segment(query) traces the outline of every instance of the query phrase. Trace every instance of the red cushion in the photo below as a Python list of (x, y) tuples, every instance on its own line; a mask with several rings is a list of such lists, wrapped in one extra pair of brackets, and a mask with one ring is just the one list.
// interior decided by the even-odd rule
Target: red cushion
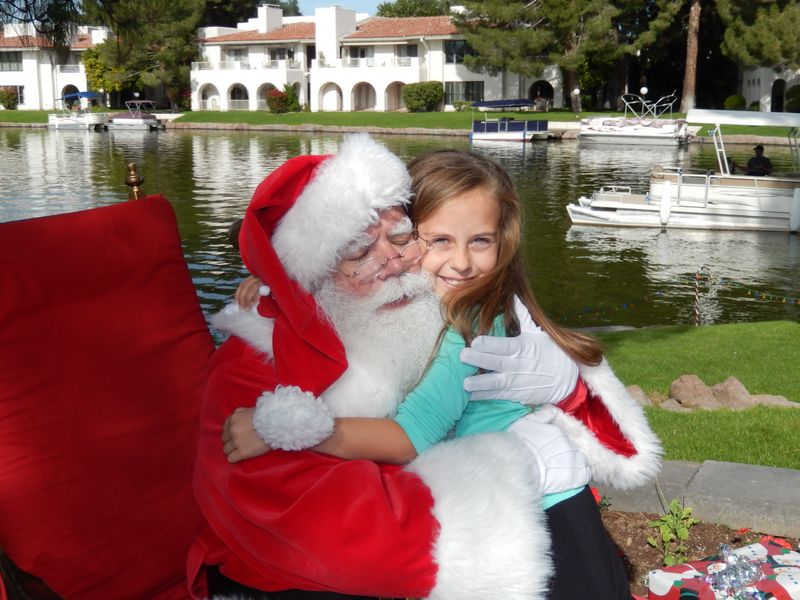
[(0, 545), (20, 568), (43, 579), (54, 591), (71, 600), (185, 598), (184, 571), (186, 552), (202, 521), (190, 487), (199, 413), (199, 399), (213, 345), (182, 252), (174, 212), (164, 197), (151, 198), (71, 214), (0, 224), (0, 488)]

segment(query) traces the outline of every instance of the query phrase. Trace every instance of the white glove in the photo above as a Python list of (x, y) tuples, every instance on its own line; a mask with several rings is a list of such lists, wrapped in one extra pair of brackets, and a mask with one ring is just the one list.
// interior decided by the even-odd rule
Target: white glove
[(513, 337), (478, 336), (469, 347), (462, 350), (460, 356), (462, 362), (493, 372), (467, 377), (464, 382), (464, 390), (471, 392), (470, 400), (504, 399), (530, 405), (560, 402), (574, 390), (578, 376), (578, 365), (554, 341), (533, 322), (527, 309), (519, 299), (515, 297), (515, 312), (520, 324), (520, 335)]
[(508, 430), (520, 437), (532, 454), (539, 472), (540, 490), (541, 494), (552, 494), (585, 486), (591, 480), (591, 472), (584, 454), (575, 447), (567, 435), (557, 426), (547, 422), (549, 409), (555, 413), (558, 409), (551, 406), (546, 406), (541, 409), (513, 423)]

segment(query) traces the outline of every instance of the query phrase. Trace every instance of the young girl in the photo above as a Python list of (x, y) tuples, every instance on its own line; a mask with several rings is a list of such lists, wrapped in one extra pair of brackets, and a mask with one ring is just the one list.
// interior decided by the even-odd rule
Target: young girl
[[(433, 276), (436, 289), (442, 298), (446, 321), (435, 355), (418, 386), (406, 396), (393, 419), (337, 418), (333, 435), (313, 449), (342, 458), (404, 464), (446, 437), (505, 430), (519, 434), (536, 455), (554, 433), (561, 434), (554, 425), (543, 424), (539, 412), (524, 404), (502, 399), (471, 401), (463, 388), (464, 377), (475, 374), (476, 369), (459, 361), (460, 351), (478, 335), (510, 336), (520, 334), (519, 315), (527, 320), (528, 314), (574, 361), (595, 366), (603, 358), (598, 343), (588, 336), (561, 328), (545, 316), (525, 279), (520, 257), (521, 207), (510, 177), (499, 165), (477, 154), (447, 150), (427, 154), (409, 164), (414, 194), (410, 217), (416, 226), (419, 243), (425, 246), (422, 268)], [(551, 536), (556, 575), (550, 585), (550, 599), (630, 599), (630, 594), (624, 566), (601, 521), (597, 507), (587, 485), (543, 496)]]

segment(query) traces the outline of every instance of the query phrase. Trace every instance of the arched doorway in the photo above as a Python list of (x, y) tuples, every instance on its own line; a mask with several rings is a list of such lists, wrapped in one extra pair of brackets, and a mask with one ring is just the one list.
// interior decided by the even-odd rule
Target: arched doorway
[(319, 102), (320, 110), (325, 111), (342, 111), (342, 92), (339, 86), (334, 83), (327, 83), (320, 88), (319, 95)]
[[(66, 85), (62, 90), (60, 98), (63, 98), (67, 95), (80, 93), (77, 87), (73, 85)], [(76, 97), (65, 101), (63, 100), (59, 100), (61, 104), (61, 108), (70, 108), (74, 105), (80, 105), (80, 99)]]
[(554, 89), (552, 85), (547, 80), (537, 80), (530, 86), (528, 95), (529, 99), (534, 101), (535, 110), (540, 111), (548, 111), (553, 107)]
[(364, 82), (358, 84), (353, 88), (352, 97), (352, 104), (353, 110), (374, 110), (376, 103), (376, 93), (374, 88), (371, 84)]
[(249, 95), (246, 87), (241, 84), (233, 84), (229, 90), (228, 105), (229, 110), (249, 110)]
[(777, 79), (772, 83), (771, 94), (771, 112), (784, 112), (784, 103), (786, 87), (786, 81), (782, 79)]
[(404, 108), (404, 104), (402, 92), (404, 85), (402, 82), (392, 82), (387, 88), (385, 94), (385, 106), (387, 111), (395, 111)]
[(199, 98), (199, 110), (219, 110), (220, 106), (219, 93), (217, 89), (214, 85), (209, 84), (204, 86), (200, 89)]

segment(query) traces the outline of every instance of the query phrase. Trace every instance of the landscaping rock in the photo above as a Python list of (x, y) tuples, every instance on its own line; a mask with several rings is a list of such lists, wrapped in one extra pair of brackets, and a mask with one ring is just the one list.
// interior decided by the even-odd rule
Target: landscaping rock
[(756, 395), (751, 397), (755, 404), (778, 407), (795, 408), (800, 408), (800, 403), (791, 401), (782, 396), (770, 395)]
[[(670, 390), (670, 398), (675, 400), (682, 406), (686, 408), (717, 409), (721, 407), (721, 404), (714, 394), (697, 375), (686, 375), (681, 376), (672, 383)], [(665, 406), (663, 402), (661, 406)]]
[(755, 403), (752, 397), (743, 384), (737, 378), (730, 376), (723, 382), (712, 387), (711, 391), (722, 407), (737, 410), (741, 410), (752, 407)]
[(693, 412), (693, 409), (684, 406), (674, 398), (669, 398), (660, 404), (659, 407), (665, 410), (682, 413)]

